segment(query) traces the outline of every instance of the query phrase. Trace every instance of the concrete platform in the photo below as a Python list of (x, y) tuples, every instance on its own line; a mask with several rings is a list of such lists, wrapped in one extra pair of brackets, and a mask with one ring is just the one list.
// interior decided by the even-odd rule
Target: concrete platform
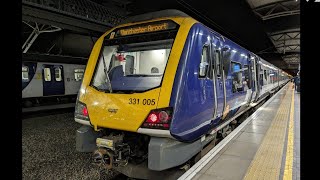
[(243, 126), (238, 126), (236, 134), (229, 134), (233, 137), (226, 137), (221, 143), (227, 144), (221, 148), (215, 147), (204, 157), (188, 171), (178, 179), (208, 180), (207, 179), (227, 180), (252, 179), (300, 179), (300, 94), (296, 92), (292, 88), (293, 84), (289, 83), (262, 106), (253, 114), (244, 121)]

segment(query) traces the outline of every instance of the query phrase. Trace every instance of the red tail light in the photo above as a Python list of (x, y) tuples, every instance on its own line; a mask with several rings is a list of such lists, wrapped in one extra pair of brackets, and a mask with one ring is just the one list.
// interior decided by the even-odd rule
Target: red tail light
[(87, 107), (85, 106), (87, 105), (79, 101), (76, 102), (75, 111), (75, 117), (76, 119), (90, 121), (89, 117), (89, 113)]
[(169, 108), (157, 109), (151, 111), (147, 117), (145, 121), (142, 125), (142, 128), (161, 129), (166, 129), (166, 130), (170, 128), (170, 126), (172, 115), (173, 110), (170, 106)]
[(88, 116), (88, 111), (86, 107), (84, 106), (82, 110), (82, 112), (84, 116)]
[(151, 112), (153, 113), (150, 113), (146, 121), (146, 122), (151, 123), (155, 123), (159, 122), (159, 119), (157, 113)]

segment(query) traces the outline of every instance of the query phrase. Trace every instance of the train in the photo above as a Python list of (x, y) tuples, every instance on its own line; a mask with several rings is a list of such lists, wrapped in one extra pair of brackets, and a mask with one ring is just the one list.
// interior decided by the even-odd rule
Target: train
[(93, 152), (93, 161), (108, 169), (113, 169), (130, 177), (148, 179), (150, 174), (167, 170), (181, 166), (200, 153), (204, 148), (218, 136), (226, 136), (234, 123), (239, 123), (236, 118), (275, 93), (289, 81), (291, 75), (237, 44), (181, 11), (175, 10), (164, 10), (156, 12), (139, 15), (127, 19), (124, 23), (109, 30), (96, 41), (91, 53), (77, 99), (74, 118), (76, 122), (84, 125), (77, 130), (76, 143), (76, 150), (80, 152)]
[[(67, 62), (60, 59), (62, 58), (55, 57), (47, 58), (47, 56), (37, 56), (36, 58), (25, 55), (22, 62), (22, 80), (21, 78), (22, 86), (22, 104), (24, 108), (28, 108), (36, 106), (52, 105), (62, 103), (75, 103), (78, 92), (79, 91), (86, 65), (81, 62), (73, 61), (75, 62)], [(70, 59), (69, 57), (64, 59)]]

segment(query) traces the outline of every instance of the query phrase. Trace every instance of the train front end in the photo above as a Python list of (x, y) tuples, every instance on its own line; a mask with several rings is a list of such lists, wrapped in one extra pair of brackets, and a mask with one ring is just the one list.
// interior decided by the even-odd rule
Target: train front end
[[(148, 159), (148, 168), (157, 171), (173, 167), (187, 159), (181, 156), (181, 162), (172, 160), (172, 156), (164, 157), (165, 153), (162, 148), (169, 143), (177, 141), (170, 136), (170, 126), (173, 109), (169, 104), (174, 79), (180, 57), (188, 31), (194, 21), (189, 18), (175, 17), (177, 18), (162, 18), (155, 20), (126, 24), (112, 29), (97, 40), (89, 59), (84, 77), (78, 96), (75, 113), (75, 121), (85, 125), (77, 131), (77, 150), (84, 152), (94, 151), (94, 162), (109, 168), (116, 168), (120, 171), (131, 164), (138, 164)], [(188, 25), (181, 26), (184, 21), (189, 21)]]

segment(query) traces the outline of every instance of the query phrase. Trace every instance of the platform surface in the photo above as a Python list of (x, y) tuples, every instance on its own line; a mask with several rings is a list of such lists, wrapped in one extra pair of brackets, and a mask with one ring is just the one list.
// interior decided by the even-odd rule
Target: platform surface
[(264, 179), (268, 180), (289, 179), (300, 179), (300, 94), (294, 91), (292, 82), (283, 87), (283, 88), (261, 107), (256, 112), (260, 114), (254, 114), (247, 118), (246, 124), (213, 158), (209, 161), (203, 161), (204, 165), (196, 170), (188, 176), (184, 176), (179, 179), (209, 180), (213, 179), (218, 180), (237, 180), (241, 179), (250, 180)]

